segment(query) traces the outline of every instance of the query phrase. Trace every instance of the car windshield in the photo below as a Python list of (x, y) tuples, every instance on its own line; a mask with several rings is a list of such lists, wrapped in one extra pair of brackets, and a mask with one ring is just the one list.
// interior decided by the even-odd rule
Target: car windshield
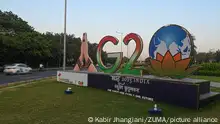
[(18, 64), (12, 64), (10, 65), (6, 65), (9, 66), (16, 66)]
[(22, 67), (26, 67), (28, 66), (24, 64), (20, 64), (18, 66)]

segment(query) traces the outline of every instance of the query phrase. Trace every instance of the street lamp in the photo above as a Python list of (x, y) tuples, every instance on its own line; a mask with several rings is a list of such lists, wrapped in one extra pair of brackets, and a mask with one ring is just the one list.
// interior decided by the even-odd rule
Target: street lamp
[(63, 58), (63, 68), (64, 72), (65, 70), (66, 66), (65, 68), (66, 64), (66, 18), (67, 4), (67, 0), (65, 0), (65, 4), (64, 13), (64, 45)]
[(123, 33), (121, 32), (116, 31), (116, 33), (120, 34), (121, 36), (121, 53), (122, 51), (122, 47), (123, 37)]
[[(123, 37), (123, 33), (118, 31), (115, 32), (121, 35), (121, 53), (122, 51), (122, 47)], [(128, 48), (128, 44), (127, 47), (127, 58), (128, 56), (128, 51), (129, 53)]]

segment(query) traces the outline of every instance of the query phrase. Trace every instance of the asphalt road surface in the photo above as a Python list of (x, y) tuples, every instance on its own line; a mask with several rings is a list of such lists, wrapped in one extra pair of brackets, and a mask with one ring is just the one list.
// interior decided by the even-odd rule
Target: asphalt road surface
[(34, 72), (30, 73), (32, 74), (15, 75), (11, 75), (7, 76), (2, 73), (0, 75), (0, 85), (14, 82), (25, 81), (30, 80), (43, 78), (52, 76), (56, 76), (57, 72), (56, 70), (52, 70), (50, 71)]
[[(57, 70), (47, 70), (49, 71), (35, 72), (30, 73), (32, 74), (16, 75), (11, 75), (7, 76), (2, 73), (0, 73), (0, 85), (10, 83), (22, 81), (32, 80), (37, 79), (44, 78), (52, 76), (56, 76), (57, 72)], [(211, 86), (213, 87), (217, 87), (220, 88), (220, 83), (218, 82), (211, 82)]]
[[(44, 78), (52, 76), (56, 76), (57, 72), (57, 70), (48, 70), (44, 71), (38, 72), (33, 72), (30, 74), (14, 75), (6, 75), (2, 73), (0, 73), (0, 85), (10, 83), (22, 81), (25, 81), (37, 79)], [(68, 69), (67, 67), (67, 70), (71, 70), (72, 68), (73, 67), (69, 67)]]

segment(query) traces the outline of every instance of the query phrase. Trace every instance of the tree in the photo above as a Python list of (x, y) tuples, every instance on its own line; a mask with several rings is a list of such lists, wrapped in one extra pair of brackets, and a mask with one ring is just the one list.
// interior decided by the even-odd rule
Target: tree
[(148, 64), (149, 66), (151, 58), (152, 57), (147, 57), (145, 60), (145, 64)]
[(195, 58), (196, 58), (196, 62), (199, 63), (205, 62), (206, 58), (206, 53), (205, 52), (201, 52), (197, 54)]
[(215, 53), (215, 58), (216, 62), (220, 62), (220, 50), (217, 50)]
[(16, 15), (11, 12), (12, 11), (6, 12), (2, 12), (0, 9), (0, 18), (1, 16), (0, 20), (1, 30), (7, 33), (13, 32), (17, 33), (24, 32), (30, 32), (34, 31), (34, 28), (29, 25), (28, 24), (28, 23)]
[(194, 42), (196, 39), (194, 35), (190, 33), (189, 36), (192, 42), (191, 45), (191, 51), (192, 49), (191, 54), (192, 58), (191, 63), (194, 63), (195, 61), (195, 60), (197, 53), (196, 48), (197, 50), (196, 44), (195, 46)]
[[(62, 64), (63, 56), (63, 39), (64, 33), (56, 33), (50, 32), (42, 33), (35, 31), (33, 27), (31, 26), (25, 21), (16, 15), (11, 12), (4, 12), (0, 11), (0, 64), (8, 64), (17, 62), (26, 63), (33, 67), (38, 67), (39, 63), (42, 63), (49, 66), (59, 66)], [(75, 63), (80, 55), (80, 51), (81, 39), (74, 36), (74, 34), (67, 34), (66, 53), (67, 65), (71, 65)], [(96, 50), (98, 44), (94, 43), (93, 44), (89, 43), (89, 53), (95, 64), (96, 62)], [(107, 55), (106, 57), (106, 52), (103, 51), (103, 61), (106, 61)]]
[(122, 62), (123, 63), (127, 63), (129, 60), (129, 58), (125, 56), (124, 55)]
[(205, 62), (212, 62), (215, 58), (215, 50), (214, 52), (211, 48), (209, 51), (209, 52), (206, 53), (206, 54)]

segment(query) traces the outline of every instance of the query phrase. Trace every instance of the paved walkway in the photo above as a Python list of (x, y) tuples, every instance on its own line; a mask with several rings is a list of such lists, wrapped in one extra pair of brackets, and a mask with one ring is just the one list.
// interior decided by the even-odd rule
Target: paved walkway
[(215, 87), (220, 88), (220, 83), (218, 82), (211, 82), (210, 85), (211, 87)]

